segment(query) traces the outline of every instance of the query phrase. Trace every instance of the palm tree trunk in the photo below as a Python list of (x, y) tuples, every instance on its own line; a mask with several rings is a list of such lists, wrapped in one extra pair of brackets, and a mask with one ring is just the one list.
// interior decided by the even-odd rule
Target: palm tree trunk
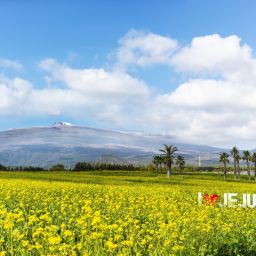
[(170, 172), (171, 174), (170, 169), (170, 164), (168, 160), (166, 163), (167, 177), (170, 177)]
[(247, 160), (247, 173), (250, 181), (250, 178), (251, 180), (249, 167), (249, 162)]
[(224, 163), (224, 180), (226, 181), (227, 170), (226, 169), (226, 163)]
[(254, 178), (256, 181), (256, 161), (254, 164)]
[(237, 168), (238, 178), (240, 181), (240, 166), (238, 161), (237, 163)]
[(234, 159), (234, 179), (238, 178), (237, 177), (237, 172), (236, 161)]

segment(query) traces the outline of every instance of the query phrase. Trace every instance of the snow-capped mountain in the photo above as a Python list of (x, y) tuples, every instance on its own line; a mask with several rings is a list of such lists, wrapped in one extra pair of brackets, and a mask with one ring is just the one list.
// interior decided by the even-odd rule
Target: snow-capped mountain
[(72, 126), (72, 124), (67, 122), (55, 122), (51, 125), (54, 126)]
[(57, 122), (52, 125), (47, 127), (37, 127), (18, 129), (14, 129), (0, 132), (0, 164), (11, 166), (37, 166), (48, 167), (57, 163), (62, 163), (68, 166), (69, 164), (73, 165), (80, 161), (89, 161), (114, 162), (140, 164), (145, 164), (151, 162), (153, 154), (159, 154), (159, 149), (163, 147), (163, 144), (173, 144), (178, 147), (180, 153), (184, 155), (187, 161), (193, 163), (197, 163), (199, 154), (203, 163), (217, 161), (217, 157), (221, 149), (205, 146), (190, 145), (174, 143), (172, 137), (157, 135), (145, 135), (134, 133), (111, 131), (72, 125), (65, 122)]

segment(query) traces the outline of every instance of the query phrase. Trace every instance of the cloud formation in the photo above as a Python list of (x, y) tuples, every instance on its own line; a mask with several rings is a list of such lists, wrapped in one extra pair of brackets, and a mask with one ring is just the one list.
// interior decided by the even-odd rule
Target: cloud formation
[(15, 60), (12, 60), (4, 58), (0, 58), (0, 68), (5, 69), (12, 69), (16, 71), (21, 71), (22, 69), (22, 65), (19, 61)]
[[(132, 77), (129, 74), (116, 71), (110, 72), (103, 69), (73, 69), (67, 65), (61, 64), (53, 59), (46, 59), (39, 63), (39, 67), (47, 72), (47, 79), (52, 83), (43, 89), (36, 89), (30, 82), (20, 78), (8, 79), (4, 78), (0, 79), (0, 115), (25, 116), (51, 115), (56, 116), (63, 115), (67, 115), (83, 119), (84, 117), (104, 122), (124, 123), (128, 124), (130, 122), (129, 115), (139, 116), (141, 111), (147, 103), (147, 99), (150, 95), (149, 89), (144, 82)], [(58, 86), (59, 81), (63, 86)]]
[[(247, 44), (241, 44), (241, 39), (236, 36), (231, 36), (223, 38), (218, 35), (212, 35), (194, 38), (190, 44), (182, 48), (172, 57), (171, 64), (174, 69), (178, 72), (186, 72), (192, 76), (185, 83), (181, 84), (173, 91), (168, 94), (159, 96), (157, 100), (159, 108), (158, 113), (166, 109), (172, 109), (174, 113), (169, 114), (176, 118), (164, 125), (174, 128), (173, 133), (178, 141), (206, 144), (229, 147), (236, 144), (242, 146), (255, 147), (255, 142), (256, 136), (253, 131), (256, 127), (256, 92), (255, 59), (252, 55), (252, 50)], [(165, 107), (162, 106), (162, 102), (165, 102)]]
[(169, 62), (171, 57), (178, 46), (177, 41), (171, 38), (152, 33), (146, 33), (142, 31), (130, 30), (124, 37), (119, 40), (119, 48), (115, 52), (116, 62), (117, 60), (116, 67), (121, 69), (125, 69), (132, 65), (143, 67), (149, 66), (155, 64), (165, 64)]
[[(28, 81), (20, 78), (7, 79), (6, 77), (0, 77), (0, 115), (25, 115), (29, 116), (38, 115), (62, 115), (74, 117), (78, 119), (88, 118), (95, 121), (111, 124), (113, 128), (136, 129), (148, 132), (169, 134), (177, 141), (186, 143), (207, 144), (226, 147), (234, 145), (250, 147), (255, 147), (256, 111), (256, 60), (253, 56), (253, 50), (238, 37), (234, 35), (223, 37), (217, 34), (193, 38), (189, 44), (181, 47), (175, 39), (156, 34), (130, 30), (119, 42), (119, 46), (115, 52), (116, 61), (112, 69), (108, 70), (101, 68), (76, 69), (50, 58), (41, 61), (39, 67), (46, 72), (47, 85), (40, 90)], [(165, 65), (172, 69), (179, 75), (185, 73), (188, 79), (173, 90), (165, 94), (155, 91), (143, 81), (129, 74), (129, 67), (146, 68), (153, 65)]]

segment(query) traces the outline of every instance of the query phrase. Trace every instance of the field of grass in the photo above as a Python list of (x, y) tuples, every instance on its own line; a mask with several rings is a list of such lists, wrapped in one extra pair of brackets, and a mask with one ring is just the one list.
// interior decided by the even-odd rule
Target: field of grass
[(256, 181), (236, 181), (230, 176), (228, 182), (224, 182), (222, 176), (215, 174), (197, 174), (173, 175), (169, 179), (164, 176), (146, 172), (103, 171), (82, 173), (52, 172), (38, 173), (0, 172), (0, 255), (127, 255), (256, 255), (256, 208), (232, 208), (216, 207), (197, 204), (197, 192), (222, 194), (226, 192), (249, 193), (256, 193)]

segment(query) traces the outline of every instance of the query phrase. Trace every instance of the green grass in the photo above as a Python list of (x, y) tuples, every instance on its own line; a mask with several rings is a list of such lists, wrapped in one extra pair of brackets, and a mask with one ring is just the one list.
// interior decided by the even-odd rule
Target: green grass
[(174, 185), (186, 185), (192, 186), (201, 185), (202, 183), (206, 183), (210, 185), (215, 185), (219, 183), (224, 185), (231, 186), (237, 184), (248, 184), (255, 185), (256, 183), (253, 179), (249, 181), (247, 175), (242, 175), (240, 180), (234, 180), (233, 175), (228, 173), (228, 178), (227, 182), (223, 181), (223, 175), (218, 173), (185, 173), (180, 175), (176, 173), (172, 174), (168, 179), (164, 173), (159, 174), (154, 172), (144, 171), (88, 171), (86, 172), (0, 172), (0, 179), (8, 179), (31, 180), (51, 182), (68, 182), (73, 183), (96, 184), (100, 184), (123, 185), (127, 184), (132, 185), (159, 185), (163, 186)]

